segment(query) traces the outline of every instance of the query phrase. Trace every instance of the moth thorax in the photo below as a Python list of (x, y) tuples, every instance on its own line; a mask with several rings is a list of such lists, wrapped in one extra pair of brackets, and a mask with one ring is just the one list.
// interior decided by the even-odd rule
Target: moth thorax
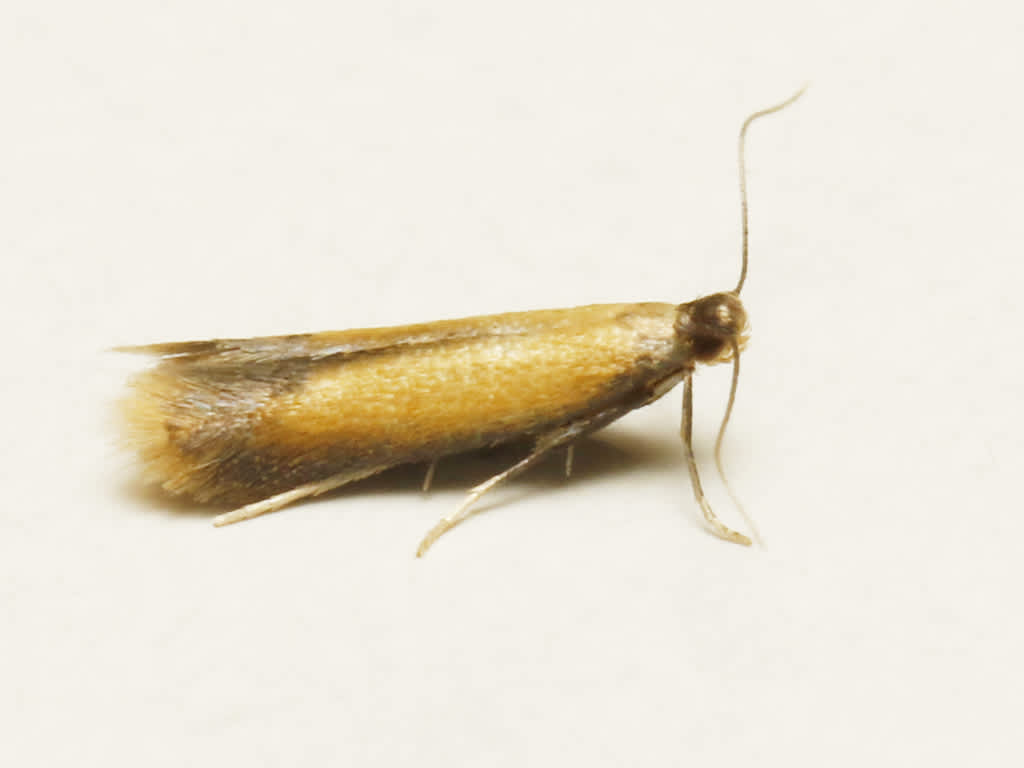
[(675, 327), (681, 342), (689, 345), (696, 361), (711, 364), (728, 361), (732, 358), (734, 347), (742, 349), (746, 342), (747, 316), (739, 297), (730, 291), (706, 296), (678, 306)]

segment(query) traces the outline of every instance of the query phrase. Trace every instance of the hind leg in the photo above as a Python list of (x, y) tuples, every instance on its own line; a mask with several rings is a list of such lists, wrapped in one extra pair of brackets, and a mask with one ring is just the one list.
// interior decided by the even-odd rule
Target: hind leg
[(213, 525), (219, 527), (254, 518), (261, 515), (276, 511), (290, 504), (305, 498), (314, 497), (335, 489), (351, 482), (365, 478), (385, 470), (386, 465), (369, 469), (355, 470), (337, 474), (324, 480), (306, 484), (249, 504), (229, 512), (216, 516), (213, 520)]

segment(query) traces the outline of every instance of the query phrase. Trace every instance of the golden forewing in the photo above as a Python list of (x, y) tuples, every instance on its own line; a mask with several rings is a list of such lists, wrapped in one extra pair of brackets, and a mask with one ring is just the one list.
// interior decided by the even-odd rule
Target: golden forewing
[(136, 378), (134, 395), (125, 403), (129, 432), (146, 465), (149, 478), (176, 493), (235, 501), (285, 489), (345, 469), (414, 461), (540, 432), (597, 410), (680, 364), (673, 330), (674, 306), (666, 304), (617, 304), (488, 316), (418, 325), (263, 338), (179, 343), (136, 348), (163, 356), (161, 362)]

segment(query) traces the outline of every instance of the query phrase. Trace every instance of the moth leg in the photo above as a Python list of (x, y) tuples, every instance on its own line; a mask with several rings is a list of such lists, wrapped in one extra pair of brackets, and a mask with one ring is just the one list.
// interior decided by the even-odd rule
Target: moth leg
[(571, 476), (574, 458), (574, 444), (569, 444), (566, 451), (565, 470), (565, 476), (567, 479)]
[(547, 453), (547, 449), (535, 449), (531, 454), (508, 469), (470, 490), (462, 504), (452, 513), (442, 518), (426, 535), (421, 542), (417, 550), (417, 557), (422, 557), (430, 547), (440, 536), (466, 519), (472, 514), (471, 507), (488, 491), (508, 479), (520, 473), (534, 464)]
[(357, 480), (365, 478), (384, 470), (387, 466), (377, 466), (369, 469), (352, 470), (329, 477), (323, 480), (299, 486), (295, 488), (249, 504), (229, 512), (216, 516), (213, 520), (213, 525), (219, 527), (243, 521), (278, 510), (292, 503), (305, 498), (317, 496)]
[(437, 460), (435, 459), (430, 462), (422, 484), (422, 491), (426, 494), (430, 489), (437, 465)]
[(746, 536), (725, 526), (715, 514), (706, 498), (702, 487), (692, 446), (692, 375), (687, 375), (684, 380), (683, 405), (681, 435), (695, 497), (703, 512), (705, 520), (713, 532), (723, 539), (746, 546), (751, 546), (751, 540)]
[(615, 407), (572, 423), (541, 436), (530, 454), (506, 470), (492, 477), (469, 491), (465, 500), (454, 512), (442, 518), (424, 537), (417, 550), (417, 557), (422, 557), (439, 537), (472, 515), (472, 506), (487, 492), (535, 464), (552, 449), (568, 444), (571, 452), (571, 443), (581, 435), (599, 428), (618, 418), (632, 409), (628, 407)]

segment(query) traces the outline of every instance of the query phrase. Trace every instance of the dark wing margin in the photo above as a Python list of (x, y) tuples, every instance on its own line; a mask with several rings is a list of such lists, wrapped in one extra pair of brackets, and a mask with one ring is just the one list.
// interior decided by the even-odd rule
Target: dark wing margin
[[(210, 369), (217, 368), (236, 369), (254, 364), (270, 364), (301, 360), (311, 364), (330, 358), (337, 360), (360, 354), (381, 352), (398, 348), (416, 348), (442, 343), (483, 337), (528, 335), (537, 332), (549, 333), (563, 326), (573, 328), (582, 307), (568, 310), (548, 310), (510, 313), (457, 319), (410, 325), (246, 338), (231, 338), (161, 343), (133, 346), (118, 346), (112, 351), (158, 357), (162, 364)], [(621, 310), (627, 305), (593, 305), (592, 309), (609, 312)]]
[(120, 353), (133, 354), (141, 354), (159, 357), (196, 356), (216, 352), (221, 341), (211, 340), (209, 341), (174, 342), (142, 345), (128, 345), (113, 347), (111, 351)]
[(236, 366), (259, 362), (282, 361), (300, 358), (310, 362), (371, 352), (379, 352), (398, 347), (417, 347), (449, 341), (492, 335), (516, 335), (529, 332), (529, 328), (514, 321), (521, 313), (443, 321), (413, 325), (233, 339), (216, 339), (113, 347), (114, 352), (155, 356), (168, 363), (196, 364), (203, 367)]

